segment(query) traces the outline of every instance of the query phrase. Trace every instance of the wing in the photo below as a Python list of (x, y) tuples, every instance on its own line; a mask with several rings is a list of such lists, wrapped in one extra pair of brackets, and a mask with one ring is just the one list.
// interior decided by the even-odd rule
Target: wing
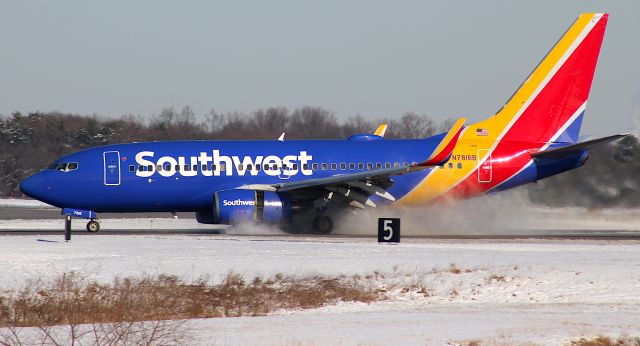
[(363, 207), (363, 205), (376, 206), (368, 197), (372, 195), (376, 195), (391, 201), (396, 200), (387, 190), (393, 183), (392, 176), (405, 174), (416, 171), (425, 169), (443, 164), (449, 159), (460, 135), (464, 128), (464, 119), (459, 119), (439, 144), (430, 156), (422, 162), (412, 165), (378, 169), (348, 174), (342, 174), (320, 178), (314, 178), (300, 181), (271, 184), (256, 184), (244, 185), (238, 188), (244, 189), (285, 192), (293, 192), (308, 189), (328, 191), (339, 194), (351, 200), (354, 207)]

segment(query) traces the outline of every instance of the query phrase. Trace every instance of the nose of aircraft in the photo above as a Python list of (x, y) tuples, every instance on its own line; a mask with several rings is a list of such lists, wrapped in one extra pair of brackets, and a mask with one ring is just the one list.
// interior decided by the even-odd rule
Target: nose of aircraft
[(38, 173), (31, 176), (22, 181), (20, 185), (20, 190), (25, 194), (35, 199), (39, 199), (39, 196), (42, 192), (44, 180), (41, 174)]

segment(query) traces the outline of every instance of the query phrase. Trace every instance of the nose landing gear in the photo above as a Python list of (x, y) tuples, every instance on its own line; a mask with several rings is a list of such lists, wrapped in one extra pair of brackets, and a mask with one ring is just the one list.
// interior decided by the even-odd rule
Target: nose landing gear
[(100, 225), (98, 221), (94, 219), (92, 220), (91, 220), (87, 223), (86, 228), (88, 232), (95, 233), (99, 231), (100, 229)]
[(72, 217), (81, 218), (91, 220), (87, 223), (86, 230), (92, 233), (98, 232), (100, 228), (100, 224), (96, 219), (96, 213), (93, 211), (68, 208), (64, 208), (61, 214), (65, 215), (65, 241), (71, 241), (71, 225)]

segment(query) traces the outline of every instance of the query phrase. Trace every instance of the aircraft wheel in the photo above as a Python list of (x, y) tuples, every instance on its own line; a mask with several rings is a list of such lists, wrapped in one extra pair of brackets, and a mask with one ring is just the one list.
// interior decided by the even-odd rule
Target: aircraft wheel
[(100, 226), (99, 222), (95, 220), (92, 220), (88, 222), (86, 226), (87, 231), (93, 233), (97, 232), (100, 230)]
[(324, 234), (330, 234), (333, 229), (334, 224), (332, 220), (329, 216), (323, 215), (315, 218), (313, 222), (313, 228), (317, 233)]

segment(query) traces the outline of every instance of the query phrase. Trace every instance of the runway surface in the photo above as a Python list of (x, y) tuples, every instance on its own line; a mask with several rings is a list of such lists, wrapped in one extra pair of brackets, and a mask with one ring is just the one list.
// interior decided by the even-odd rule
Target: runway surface
[[(96, 233), (89, 233), (85, 231), (73, 231), (71, 236), (93, 236), (97, 237), (119, 235), (175, 235), (198, 236), (208, 235), (213, 236), (232, 236), (242, 238), (263, 238), (267, 240), (283, 240), (287, 239), (298, 240), (338, 240), (347, 241), (351, 239), (376, 239), (378, 235), (352, 234), (300, 234), (280, 233), (276, 234), (244, 233), (227, 232), (221, 229), (204, 230), (200, 229), (167, 229), (151, 230), (129, 229), (120, 229), (116, 230), (102, 230)], [(640, 241), (640, 232), (616, 231), (597, 232), (591, 231), (553, 232), (535, 230), (530, 233), (518, 234), (502, 234), (498, 235), (474, 234), (409, 235), (401, 238), (405, 240), (433, 239), (470, 240), (524, 240), (528, 239), (535, 240), (604, 240), (613, 241), (618, 240), (622, 241), (635, 240)], [(35, 230), (0, 230), (0, 236), (39, 235), (59, 235), (62, 239), (65, 232), (50, 230)]]
[[(530, 239), (581, 239), (604, 240), (640, 240), (640, 222), (634, 213), (626, 211), (619, 215), (602, 214), (594, 216), (590, 213), (573, 215), (571, 219), (556, 211), (532, 209), (531, 215), (540, 214), (530, 219), (559, 220), (556, 224), (537, 224), (528, 220), (531, 228), (515, 224), (496, 230), (483, 228), (477, 229), (464, 223), (462, 229), (454, 228), (435, 230), (430, 228), (413, 225), (404, 228), (402, 239), (450, 239), (469, 240), (480, 239), (507, 240)], [(370, 218), (369, 224), (354, 223), (353, 227), (338, 229), (331, 235), (285, 233), (272, 227), (251, 226), (238, 229), (217, 225), (201, 225), (195, 221), (193, 213), (177, 213), (177, 220), (169, 213), (132, 213), (128, 214), (110, 213), (99, 214), (102, 224), (102, 229), (93, 235), (84, 230), (86, 220), (73, 219), (72, 236), (83, 235), (99, 236), (110, 235), (176, 235), (209, 236), (230, 235), (242, 237), (259, 236), (268, 239), (290, 238), (295, 239), (360, 239), (376, 238), (375, 218)], [(63, 236), (64, 221), (59, 209), (47, 207), (2, 206), (0, 210), (0, 235), (31, 235), (38, 234)], [(550, 212), (556, 213), (549, 217)]]

